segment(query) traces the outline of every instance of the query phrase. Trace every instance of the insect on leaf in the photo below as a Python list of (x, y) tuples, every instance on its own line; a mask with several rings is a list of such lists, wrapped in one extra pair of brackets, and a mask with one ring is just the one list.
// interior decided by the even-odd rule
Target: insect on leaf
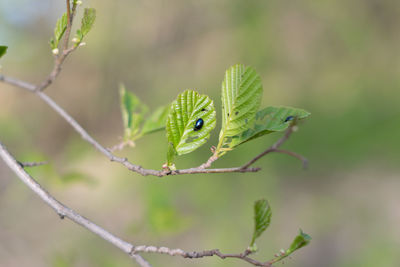
[(311, 114), (303, 109), (294, 108), (290, 107), (275, 107), (271, 106), (263, 109), (257, 112), (254, 120), (250, 127), (239, 135), (233, 137), (232, 140), (231, 146), (235, 147), (246, 142), (270, 133), (284, 131), (288, 128), (293, 118), (298, 120), (307, 118)]
[(231, 67), (226, 71), (224, 80), (222, 86), (222, 128), (219, 137), (219, 143), (217, 148), (217, 152), (219, 156), (223, 155), (229, 149), (233, 148), (231, 144), (232, 137), (238, 135), (247, 130), (254, 119), (257, 110), (260, 104), (262, 93), (262, 89), (261, 78), (252, 67), (246, 67), (243, 65), (239, 64)]
[[(205, 143), (209, 137), (211, 130), (216, 126), (216, 116), (213, 102), (207, 95), (201, 95), (195, 91), (191, 90), (187, 90), (178, 96), (176, 100), (171, 104), (167, 120), (166, 128), (168, 141), (173, 147), (177, 155), (185, 154), (193, 151)], [(195, 128), (196, 123), (199, 119), (203, 119), (203, 126), (199, 129)]]

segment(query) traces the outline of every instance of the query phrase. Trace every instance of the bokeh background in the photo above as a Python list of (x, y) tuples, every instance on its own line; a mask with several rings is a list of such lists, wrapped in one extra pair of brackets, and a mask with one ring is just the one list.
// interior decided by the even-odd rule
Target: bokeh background
[[(304, 108), (313, 114), (283, 147), (307, 156), (310, 162), (308, 170), (302, 170), (300, 162), (285, 155), (271, 154), (256, 163), (264, 169), (256, 174), (189, 175), (160, 178), (139, 176), (109, 161), (81, 139), (73, 129), (39, 99), (26, 91), (0, 83), (0, 140), (22, 161), (49, 160), (49, 165), (28, 170), (32, 175), (61, 201), (116, 234), (134, 243), (182, 248), (189, 251), (218, 248), (225, 252), (240, 252), (246, 247), (251, 239), (253, 202), (260, 198), (268, 198), (273, 210), (272, 224), (257, 243), (260, 250), (256, 257), (262, 260), (270, 259), (279, 249), (288, 247), (300, 227), (313, 237), (311, 244), (287, 259), (284, 266), (353, 266), (400, 266), (400, 182), (399, 178), (400, 122), (400, 4), (393, 0), (315, 1), (243, 0), (196, 1), (180, 0), (161, 1), (127, 0), (112, 1), (97, 0), (83, 3), (97, 9), (97, 21), (84, 46), (69, 57), (58, 80), (46, 91), (104, 145), (111, 146), (119, 142), (123, 132), (119, 106), (118, 84), (122, 82), (152, 108), (168, 103), (186, 88), (194, 88), (211, 96), (220, 110), (220, 88), (225, 69), (238, 62), (255, 67), (262, 77), (264, 89), (262, 105), (284, 105)], [(61, 221), (56, 214), (23, 185), (5, 165), (0, 161), (0, 266), (133, 266), (128, 257), (96, 236), (67, 220)], [(64, 1), (38, 0), (0, 0), (0, 43), (9, 46), (8, 54), (1, 59), (2, 73), (35, 83), (42, 81), (52, 68), (52, 57), (48, 42), (57, 19), (64, 10)], [(160, 132), (140, 139), (134, 148), (118, 153), (148, 168), (160, 168), (166, 156), (166, 133)], [(216, 167), (236, 166), (245, 162), (279, 138), (279, 133), (261, 138), (240, 147), (215, 163)], [(245, 266), (244, 262), (214, 258), (191, 260), (160, 255), (145, 255), (156, 266)], [(210, 146), (217, 143), (218, 128), (208, 143), (196, 152), (179, 158), (178, 168), (197, 166), (208, 158)]]

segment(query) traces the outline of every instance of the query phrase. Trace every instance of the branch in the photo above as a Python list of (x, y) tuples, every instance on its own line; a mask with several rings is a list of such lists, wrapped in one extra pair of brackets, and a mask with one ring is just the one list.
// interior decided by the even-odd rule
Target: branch
[(171, 249), (166, 247), (144, 246), (135, 246), (130, 243), (123, 240), (104, 229), (71, 209), (56, 199), (28, 174), (21, 165), (0, 141), (0, 156), (6, 164), (18, 177), (25, 184), (49, 206), (59, 215), (61, 219), (67, 218), (76, 223), (82, 226), (103, 239), (107, 241), (127, 254), (137, 262), (142, 267), (151, 267), (151, 265), (137, 253), (152, 253), (167, 254), (171, 256), (180, 256), (184, 258), (196, 259), (206, 257), (217, 256), (222, 259), (231, 258), (236, 258), (247, 262), (255, 266), (272, 267), (272, 263), (275, 263), (274, 259), (266, 262), (260, 262), (248, 256), (252, 253), (248, 250), (242, 253), (234, 254), (227, 254), (221, 253), (219, 249), (207, 250), (199, 252), (186, 252), (181, 249)]
[(133, 254), (130, 252), (134, 249), (133, 245), (121, 239), (102, 228), (79, 214), (66, 206), (57, 200), (49, 193), (27, 173), (16, 159), (9, 153), (4, 145), (0, 142), (0, 156), (7, 165), (20, 179), (23, 182), (36, 194), (59, 215), (61, 219), (67, 218), (80, 225), (102, 238), (129, 255), (142, 267), (151, 267), (151, 265), (139, 255)]
[(308, 159), (303, 156), (292, 151), (280, 149), (276, 149), (275, 152), (281, 153), (289, 155), (298, 159), (302, 162), (303, 168), (306, 169), (308, 168)]
[(15, 86), (29, 91), (34, 92), (37, 86), (34, 85), (17, 79), (9, 77), (3, 76), (5, 75), (0, 74), (0, 81), (10, 84)]
[(71, 53), (76, 50), (79, 46), (74, 46), (70, 48), (62, 51), (61, 55), (55, 57), (55, 60), (53, 69), (47, 78), (40, 84), (36, 86), (35, 85), (34, 91), (42, 91), (46, 89), (47, 87), (53, 83), (61, 71), (63, 63), (70, 53)]
[(196, 259), (199, 258), (216, 256), (222, 259), (233, 258), (240, 259), (249, 263), (255, 266), (272, 267), (272, 264), (277, 261), (274, 259), (264, 262), (258, 261), (248, 256), (252, 253), (248, 250), (242, 253), (232, 254), (227, 254), (221, 253), (219, 249), (206, 250), (199, 252), (186, 252), (181, 249), (171, 249), (167, 247), (146, 246), (145, 245), (141, 246), (135, 246), (131, 253), (133, 255), (140, 253), (150, 253), (167, 254), (171, 256), (180, 256), (184, 258)]
[[(104, 147), (93, 138), (84, 128), (50, 97), (42, 92), (36, 90), (34, 85), (12, 78), (0, 75), (0, 80), (5, 82), (27, 90), (34, 93), (62, 117), (68, 123), (73, 127), (75, 131), (79, 133), (82, 138), (89, 143), (96, 149), (104, 155), (111, 161), (120, 163), (130, 170), (145, 176), (151, 175), (161, 177), (169, 175), (194, 174), (205, 173), (232, 173), (237, 172), (241, 173), (254, 172), (258, 172), (261, 168), (250, 168), (254, 163), (267, 154), (274, 152), (285, 153), (294, 156), (294, 152), (283, 151), (278, 149), (290, 136), (295, 129), (295, 125), (293, 124), (289, 127), (284, 136), (269, 148), (254, 158), (244, 165), (239, 167), (227, 168), (208, 169), (214, 161), (218, 159), (215, 155), (211, 156), (207, 162), (198, 167), (186, 169), (174, 170), (158, 170), (146, 169), (129, 161), (125, 158), (119, 157), (115, 155), (108, 149)], [(296, 154), (296, 157), (301, 158), (305, 160), (302, 156)]]
[(283, 137), (282, 137), (270, 147), (263, 152), (258, 155), (242, 166), (243, 169), (247, 169), (257, 161), (266, 155), (273, 152), (284, 153), (290, 155), (299, 159), (303, 162), (303, 167), (307, 166), (307, 162), (308, 162), (306, 158), (296, 153), (290, 151), (277, 149), (283, 144), (283, 143), (287, 141), (293, 132), (297, 130), (296, 122), (294, 121), (288, 128), (285, 133)]

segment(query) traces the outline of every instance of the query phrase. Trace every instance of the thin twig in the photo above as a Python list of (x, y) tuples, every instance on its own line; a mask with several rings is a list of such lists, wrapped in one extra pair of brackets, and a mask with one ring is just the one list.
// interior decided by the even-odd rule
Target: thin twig
[(66, 206), (57, 200), (29, 175), (15, 158), (12, 154), (10, 154), (4, 145), (0, 142), (0, 156), (10, 169), (36, 194), (58, 214), (62, 220), (65, 217), (82, 226), (115, 246), (132, 257), (141, 267), (148, 267), (152, 266), (139, 255), (130, 254), (134, 247), (133, 245), (121, 239), (102, 228)]
[(135, 142), (131, 140), (125, 140), (107, 149), (111, 152), (119, 151), (123, 150), (126, 146), (133, 147), (135, 147)]
[(35, 91), (36, 87), (36, 86), (27, 82), (22, 81), (14, 78), (5, 76), (1, 74), (0, 75), (0, 81), (2, 81), (9, 84), (13, 85), (17, 87), (25, 89), (32, 92)]
[[(64, 36), (63, 49), (63, 51), (68, 49), (68, 45), (69, 37), (71, 32), (73, 16), (70, 5), (70, 0), (66, 0), (66, 6), (67, 12), (66, 10), (67, 16), (67, 25)], [(75, 5), (74, 3), (73, 5)]]
[(298, 159), (302, 162), (303, 168), (306, 169), (308, 168), (308, 159), (303, 156), (292, 151), (280, 149), (277, 149), (273, 152), (281, 153), (289, 155)]
[(53, 83), (61, 71), (62, 67), (62, 66), (68, 55), (78, 48), (78, 46), (74, 46), (72, 47), (62, 51), (61, 55), (57, 56), (55, 59), (55, 61), (53, 69), (47, 78), (40, 84), (36, 86), (35, 85), (34, 91), (40, 92), (47, 88), (47, 87)]
[(277, 152), (278, 148), (288, 139), (295, 130), (297, 126), (295, 124), (291, 124), (288, 128), (283, 136), (276, 142), (270, 147), (263, 152), (258, 155), (252, 159), (247, 163), (242, 166), (243, 169), (247, 169), (248, 167), (252, 165), (261, 158), (266, 155), (272, 152)]
[(25, 168), (26, 167), (35, 167), (44, 165), (48, 163), (47, 161), (39, 162), (19, 162), (18, 160), (18, 164), (19, 163), (21, 167)]

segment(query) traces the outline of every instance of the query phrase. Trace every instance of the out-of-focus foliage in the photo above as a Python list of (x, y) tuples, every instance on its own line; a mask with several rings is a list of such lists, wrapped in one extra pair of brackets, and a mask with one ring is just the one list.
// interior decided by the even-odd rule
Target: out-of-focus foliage
[(170, 105), (168, 104), (158, 108), (153, 112), (149, 115), (149, 109), (147, 105), (143, 104), (137, 96), (133, 93), (126, 90), (125, 86), (122, 83), (120, 86), (120, 103), (123, 123), (124, 129), (124, 139), (127, 141), (134, 141), (144, 135), (165, 129), (165, 125)]
[(6, 46), (0, 46), (0, 58), (6, 54), (8, 47)]

